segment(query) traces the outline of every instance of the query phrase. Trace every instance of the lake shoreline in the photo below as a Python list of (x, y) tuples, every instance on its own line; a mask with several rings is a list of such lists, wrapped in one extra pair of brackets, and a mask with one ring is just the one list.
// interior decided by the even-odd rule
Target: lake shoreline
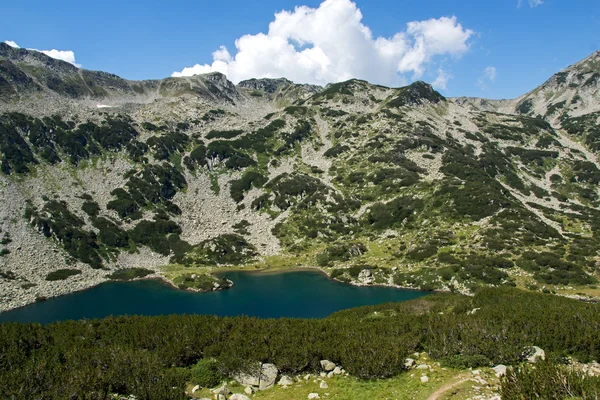
[[(172, 280), (165, 276), (163, 271), (155, 270), (153, 274), (143, 277), (135, 278), (128, 280), (115, 280), (104, 278), (104, 277), (86, 282), (78, 282), (77, 286), (73, 287), (72, 282), (65, 282), (65, 285), (57, 285), (54, 290), (46, 295), (32, 297), (22, 298), (17, 301), (0, 303), (0, 314), (25, 307), (35, 303), (58, 297), (89, 290), (102, 284), (114, 282), (130, 282), (148, 280), (159, 280), (174, 289), (179, 291), (199, 293), (220, 291), (227, 290), (235, 286), (233, 281), (231, 287), (208, 291), (204, 291), (192, 288), (180, 289)], [(232, 272), (242, 272), (254, 275), (274, 275), (297, 272), (318, 272), (325, 276), (330, 281), (340, 284), (358, 287), (383, 287), (404, 290), (422, 292), (420, 289), (412, 287), (405, 287), (393, 284), (386, 284), (382, 283), (372, 284), (363, 284), (354, 281), (346, 282), (333, 278), (321, 267), (316, 267), (306, 266), (304, 267), (276, 268), (265, 268), (252, 270), (242, 267), (227, 267), (209, 272), (211, 275), (216, 276)], [(447, 292), (442, 290), (436, 290), (428, 293)]]
[(225, 278), (236, 282), (236, 291), (222, 290), (199, 293), (188, 290), (180, 290), (164, 277), (155, 276), (127, 281), (114, 281), (65, 296), (60, 296), (6, 312), (0, 313), (0, 322), (40, 323), (44, 324), (59, 321), (104, 318), (108, 316), (136, 315), (147, 316), (186, 314), (211, 315), (225, 317), (243, 315), (260, 318), (324, 318), (334, 312), (362, 306), (409, 300), (430, 294), (425, 292), (381, 287), (360, 287), (333, 281), (316, 269), (304, 268), (263, 274), (258, 271), (230, 271)]

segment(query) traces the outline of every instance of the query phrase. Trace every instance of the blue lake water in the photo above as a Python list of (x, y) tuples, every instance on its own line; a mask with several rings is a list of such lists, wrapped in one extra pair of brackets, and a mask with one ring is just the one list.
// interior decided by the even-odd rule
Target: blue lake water
[(357, 287), (332, 281), (318, 271), (296, 271), (272, 274), (240, 272), (231, 272), (220, 275), (233, 281), (235, 286), (228, 290), (204, 293), (196, 293), (178, 290), (159, 280), (146, 280), (131, 282), (115, 282), (105, 283), (87, 290), (49, 299), (0, 314), (0, 321), (51, 323), (56, 321), (101, 318), (111, 315), (157, 315), (180, 314), (207, 314), (223, 316), (247, 315), (268, 318), (288, 317), (309, 318), (323, 318), (336, 311), (359, 306), (409, 300), (428, 294), (423, 292), (383, 287)]

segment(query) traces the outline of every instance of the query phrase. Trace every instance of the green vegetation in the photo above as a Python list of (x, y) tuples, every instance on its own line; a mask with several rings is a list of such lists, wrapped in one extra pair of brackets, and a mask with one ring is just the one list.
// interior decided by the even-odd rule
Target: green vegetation
[(502, 379), (501, 392), (502, 399), (510, 400), (533, 399), (573, 399), (592, 400), (597, 398), (600, 391), (600, 377), (588, 375), (571, 367), (546, 361), (533, 366), (525, 365), (515, 368), (510, 368)]
[(48, 274), (45, 279), (48, 281), (56, 281), (65, 280), (72, 276), (73, 276), (81, 274), (81, 270), (75, 269), (59, 269)]
[[(447, 294), (433, 295), (407, 302), (365, 307), (338, 312), (325, 319), (262, 319), (244, 317), (222, 318), (212, 316), (110, 317), (103, 320), (58, 323), (47, 325), (7, 323), (0, 325), (0, 396), (4, 398), (20, 397), (33, 398), (64, 398), (66, 394), (82, 397), (96, 393), (130, 395), (148, 399), (183, 399), (187, 381), (211, 385), (222, 377), (246, 370), (257, 361), (275, 363), (283, 374), (295, 374), (320, 371), (320, 359), (328, 359), (343, 366), (354, 377), (361, 379), (392, 377), (405, 374), (404, 359), (418, 351), (426, 351), (434, 359), (453, 366), (477, 366), (501, 363), (517, 365), (526, 346), (537, 345), (544, 349), (550, 360), (570, 355), (585, 363), (600, 356), (599, 330), (600, 310), (598, 306), (549, 295), (535, 294), (507, 288), (485, 288), (472, 297)], [(555, 382), (551, 376), (566, 376), (563, 368), (541, 363), (535, 370), (524, 368), (515, 373), (509, 371), (501, 389), (505, 398), (536, 398), (535, 393), (564, 393), (541, 382)], [(597, 380), (575, 375), (564, 380), (574, 387), (597, 388)], [(103, 374), (94, 373), (99, 367)]]
[(239, 180), (235, 180), (231, 182), (230, 193), (233, 200), (237, 203), (243, 200), (245, 192), (249, 190), (253, 187), (260, 188), (268, 181), (267, 177), (257, 172), (253, 171), (247, 171)]
[(191, 377), (190, 377), (191, 381), (195, 382), (199, 385), (203, 387), (209, 387), (209, 388), (218, 386), (224, 379), (223, 375), (219, 372), (217, 360), (209, 359), (200, 359), (195, 365), (190, 368)]
[(446, 100), (440, 93), (436, 91), (429, 85), (421, 81), (417, 81), (406, 87), (399, 89), (397, 96), (387, 103), (388, 107), (396, 108), (408, 105), (422, 104), (424, 100), (435, 104)]
[(203, 265), (238, 264), (245, 262), (251, 259), (257, 254), (255, 247), (246, 241), (242, 236), (235, 234), (225, 234), (202, 242), (196, 246), (188, 256), (195, 263)]
[(244, 133), (244, 131), (240, 130), (236, 130), (218, 131), (212, 130), (214, 131), (210, 131), (206, 136), (206, 139), (216, 139), (214, 138), (223, 139), (230, 139), (238, 136)]
[(128, 268), (126, 269), (120, 269), (106, 276), (108, 279), (120, 281), (127, 281), (140, 278), (143, 278), (154, 273), (153, 271), (143, 268)]

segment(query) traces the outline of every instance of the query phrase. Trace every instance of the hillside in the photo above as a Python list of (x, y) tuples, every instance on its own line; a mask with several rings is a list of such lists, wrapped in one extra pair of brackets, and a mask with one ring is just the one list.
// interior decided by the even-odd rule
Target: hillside
[(0, 308), (9, 309), (46, 297), (81, 289), (121, 275), (132, 276), (152, 273), (166, 277), (181, 287), (209, 290), (223, 284), (205, 274), (222, 267), (259, 268), (320, 267), (335, 279), (362, 284), (384, 284), (470, 293), (482, 285), (509, 285), (573, 295), (600, 296), (597, 288), (600, 217), (599, 182), (600, 52), (570, 67), (520, 99), (497, 102), (478, 99), (447, 99), (421, 81), (402, 88), (388, 88), (355, 79), (322, 87), (295, 84), (285, 79), (254, 79), (234, 85), (219, 73), (134, 83), (108, 73), (83, 70), (40, 53), (0, 44), (0, 236)]

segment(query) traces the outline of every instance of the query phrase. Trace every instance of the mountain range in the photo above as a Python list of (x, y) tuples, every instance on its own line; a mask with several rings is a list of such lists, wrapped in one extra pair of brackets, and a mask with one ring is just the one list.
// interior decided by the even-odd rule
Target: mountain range
[(0, 42), (0, 309), (10, 309), (43, 298), (79, 290), (107, 280), (160, 275), (182, 289), (215, 290), (228, 284), (209, 274), (221, 268), (273, 268), (318, 267), (335, 279), (360, 285), (379, 284), (470, 293), (482, 285), (508, 285), (572, 296), (598, 297), (600, 222), (600, 168), (600, 51), (556, 74), (538, 88), (514, 100), (446, 98), (422, 81), (400, 88), (390, 88), (355, 79), (322, 87), (295, 83), (285, 79), (251, 79), (235, 85), (220, 73), (133, 82), (109, 73), (85, 70), (35, 51), (13, 48)]

